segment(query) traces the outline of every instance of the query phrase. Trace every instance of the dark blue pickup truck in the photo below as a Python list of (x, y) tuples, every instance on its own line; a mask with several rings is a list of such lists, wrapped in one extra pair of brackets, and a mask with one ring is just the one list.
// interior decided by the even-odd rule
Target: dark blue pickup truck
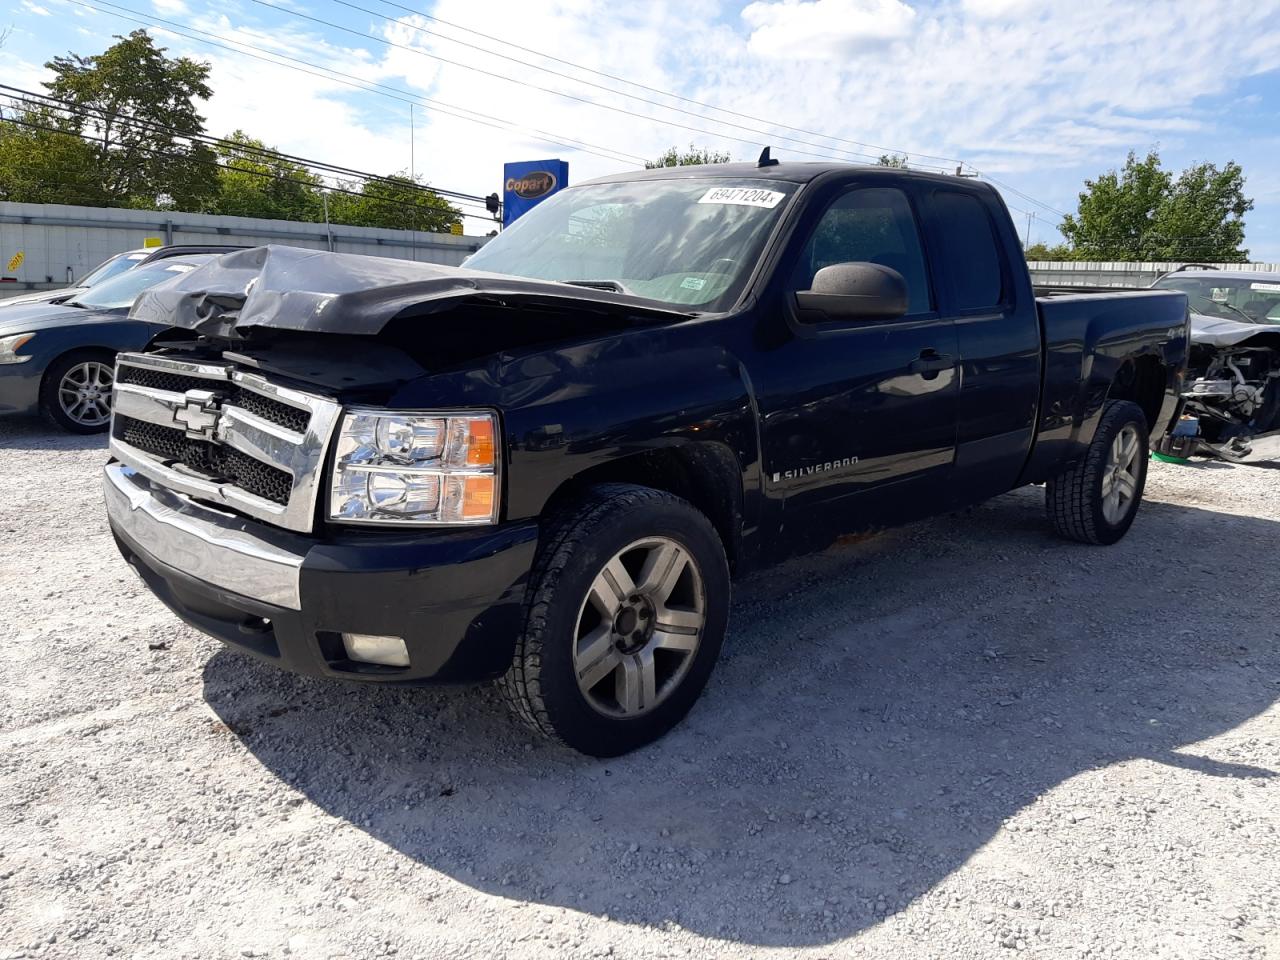
[(1183, 293), (1033, 291), (1013, 226), (998, 193), (981, 182), (888, 169), (764, 161), (760, 163), (654, 170), (601, 179), (559, 192), (489, 243), (462, 269), (270, 247), (230, 254), (138, 299), (132, 316), (174, 329), (148, 352), (119, 357), (105, 489), (111, 525), (122, 553), (177, 616), (238, 649), (302, 674), (397, 684), (498, 679), (516, 712), (537, 730), (593, 755), (617, 755), (663, 735), (690, 709), (711, 673), (726, 631), (732, 575), (830, 544), (835, 537), (955, 510), (1027, 484), (1045, 484), (1049, 523), (1068, 539), (1109, 545), (1127, 532), (1142, 498), (1150, 438), (1163, 435), (1177, 413), (1188, 348), (1188, 303)]

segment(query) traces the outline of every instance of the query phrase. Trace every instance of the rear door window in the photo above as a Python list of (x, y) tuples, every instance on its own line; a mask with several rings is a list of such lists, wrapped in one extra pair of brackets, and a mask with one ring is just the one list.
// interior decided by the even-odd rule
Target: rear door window
[(948, 274), (952, 308), (959, 311), (994, 310), (1001, 308), (1008, 300), (999, 248), (990, 216), (984, 204), (972, 195), (940, 189), (933, 194), (933, 207), (940, 256)]

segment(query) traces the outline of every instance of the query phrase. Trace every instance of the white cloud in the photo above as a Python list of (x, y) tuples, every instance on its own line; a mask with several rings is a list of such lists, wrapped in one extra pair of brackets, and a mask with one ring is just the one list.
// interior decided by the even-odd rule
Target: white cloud
[(916, 19), (916, 11), (900, 0), (756, 0), (742, 10), (742, 18), (753, 29), (747, 46), (751, 52), (766, 57), (796, 59), (833, 59), (847, 56), (909, 35)]
[(47, 17), (52, 15), (50, 10), (45, 7), (27, 0), (23, 0), (21, 5), (24, 10), (36, 16)]

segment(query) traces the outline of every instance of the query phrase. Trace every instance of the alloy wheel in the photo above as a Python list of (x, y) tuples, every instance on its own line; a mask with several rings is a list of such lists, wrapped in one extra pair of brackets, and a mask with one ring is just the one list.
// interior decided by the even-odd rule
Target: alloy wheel
[(595, 577), (580, 607), (574, 639), (573, 666), (580, 691), (596, 711), (614, 717), (634, 717), (651, 711), (678, 687), (693, 662), (706, 622), (706, 598), (702, 574), (690, 553), (676, 541), (665, 537), (652, 537), (633, 542), (614, 555)]
[(111, 410), (110, 405), (113, 380), (113, 369), (108, 363), (90, 360), (79, 363), (67, 370), (59, 384), (58, 399), (63, 413), (76, 424), (87, 427), (100, 427), (110, 419)]
[(1137, 459), (1141, 446), (1137, 428), (1131, 423), (1123, 428), (1112, 442), (1102, 480), (1102, 508), (1105, 519), (1114, 526), (1122, 521), (1134, 504), (1138, 486), (1140, 465)]

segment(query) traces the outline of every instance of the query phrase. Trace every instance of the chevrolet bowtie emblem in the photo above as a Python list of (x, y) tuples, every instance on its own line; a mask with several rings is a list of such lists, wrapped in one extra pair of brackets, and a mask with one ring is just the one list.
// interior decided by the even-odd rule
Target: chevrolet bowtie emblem
[(203, 390), (187, 390), (185, 394), (185, 404), (173, 410), (173, 421), (184, 428), (188, 438), (192, 439), (210, 441), (214, 440), (219, 417), (218, 395), (211, 391)]

